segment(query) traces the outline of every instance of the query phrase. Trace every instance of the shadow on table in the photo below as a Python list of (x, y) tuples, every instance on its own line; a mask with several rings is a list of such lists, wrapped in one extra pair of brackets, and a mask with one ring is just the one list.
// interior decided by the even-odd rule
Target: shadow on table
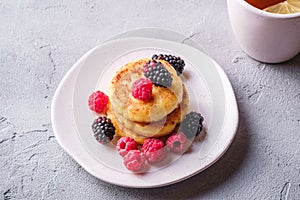
[(300, 67), (300, 52), (299, 54), (289, 61), (289, 63), (290, 63), (295, 66)]
[[(237, 134), (233, 142), (225, 154), (221, 158), (220, 160), (206, 170), (199, 174), (187, 180), (172, 186), (168, 186), (161, 189), (165, 189), (170, 192), (170, 197), (176, 197), (176, 199), (184, 199), (191, 198), (194, 196), (201, 196), (201, 193), (205, 194), (213, 190), (228, 180), (234, 178), (234, 174), (238, 171), (242, 164), (244, 159), (247, 155), (250, 143), (250, 139), (247, 134), (247, 127), (245, 121), (241, 115), (238, 129)], [(160, 189), (158, 192), (162, 192)]]
[[(282, 68), (284, 70), (292, 70), (297, 67), (300, 67), (300, 53), (296, 55), (296, 56), (289, 60), (281, 63), (267, 64), (267, 63), (265, 64), (270, 66), (268, 67), (271, 67), (275, 69)], [(257, 61), (257, 62), (261, 63), (258, 61)], [(262, 62), (261, 64), (263, 64)]]
[(250, 143), (250, 138), (247, 132), (247, 122), (245, 122), (245, 117), (240, 116), (239, 125), (236, 136), (233, 142), (225, 154), (214, 164), (210, 167), (204, 171), (186, 180), (173, 185), (163, 187), (159, 188), (149, 189), (132, 189), (128, 188), (118, 187), (118, 193), (124, 192), (124, 196), (128, 196), (128, 193), (135, 197), (139, 196), (143, 199), (189, 199), (196, 196), (201, 196), (212, 191), (230, 179), (239, 178), (237, 174), (239, 170), (242, 166), (244, 158), (248, 156), (247, 155)]
[(297, 56), (288, 61), (281, 63), (271, 65), (270, 67), (274, 68), (272, 69), (278, 71), (278, 73), (282, 73), (283, 77), (285, 75), (291, 77), (295, 76), (299, 81), (298, 77), (295, 72), (299, 71), (297, 70), (300, 70), (300, 52)]
[(299, 54), (295, 56), (295, 57), (290, 60), (283, 63), (275, 64), (276, 67), (276, 65), (281, 66), (286, 68), (289, 67), (300, 67), (300, 52)]

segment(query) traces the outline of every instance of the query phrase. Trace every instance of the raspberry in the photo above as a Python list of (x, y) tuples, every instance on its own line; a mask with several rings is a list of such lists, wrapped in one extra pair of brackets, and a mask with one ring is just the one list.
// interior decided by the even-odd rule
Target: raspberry
[(133, 97), (141, 100), (145, 100), (145, 101), (151, 98), (152, 94), (152, 81), (150, 79), (146, 78), (140, 78), (133, 83), (132, 88), (132, 95)]
[(124, 159), (124, 164), (127, 169), (133, 171), (137, 171), (145, 169), (147, 166), (147, 160), (144, 154), (142, 153), (138, 150), (131, 150), (123, 157)]
[(98, 113), (102, 113), (106, 111), (107, 107), (108, 100), (109, 100), (107, 95), (100, 91), (95, 91), (97, 92), (93, 92), (89, 97), (88, 102), (89, 108), (93, 111), (97, 112)]
[(165, 148), (162, 147), (164, 147), (164, 143), (161, 141), (157, 139), (153, 138), (147, 138), (144, 142), (143, 146), (142, 147), (142, 153), (144, 153), (150, 163), (157, 162), (162, 160), (165, 158), (166, 154)]
[(164, 54), (160, 54), (158, 55), (154, 54), (152, 57), (152, 59), (163, 60), (164, 60), (170, 63), (176, 71), (178, 75), (182, 74), (183, 70), (184, 70), (185, 64), (184, 60), (183, 60), (179, 57), (177, 56)]
[(99, 143), (104, 144), (108, 143), (113, 139), (115, 132), (115, 128), (110, 119), (104, 116), (101, 116), (94, 120), (94, 121), (92, 125), (92, 129), (94, 133), (94, 136)]
[(179, 153), (184, 151), (187, 145), (187, 139), (184, 133), (183, 132), (179, 132), (171, 135), (166, 141), (166, 145), (168, 149), (174, 152)]
[(143, 72), (145, 76), (145, 77), (149, 78), (152, 82), (154, 84), (157, 86), (166, 87), (170, 87), (172, 83), (173, 79), (169, 71), (163, 66), (161, 62), (158, 62), (154, 60), (150, 60), (152, 61), (148, 61), (143, 67)]
[(118, 140), (117, 145), (117, 150), (122, 157), (123, 157), (131, 150), (138, 150), (137, 145), (134, 139), (131, 138), (126, 136), (127, 137), (123, 137)]
[(184, 118), (181, 124), (181, 129), (185, 134), (188, 138), (191, 138), (199, 135), (203, 128), (203, 123), (204, 119), (201, 115), (200, 113), (194, 112), (189, 112)]

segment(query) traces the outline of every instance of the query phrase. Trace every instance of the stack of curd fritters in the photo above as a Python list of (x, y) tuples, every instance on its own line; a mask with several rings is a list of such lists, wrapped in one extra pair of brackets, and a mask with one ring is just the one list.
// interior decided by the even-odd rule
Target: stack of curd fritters
[(168, 62), (164, 60), (145, 58), (130, 62), (122, 67), (115, 73), (110, 82), (108, 94), (109, 100), (107, 112), (107, 117), (110, 118), (115, 128), (115, 134), (120, 137), (125, 136), (133, 138), (137, 143), (142, 144), (146, 138), (162, 138), (172, 133), (180, 123), (186, 114), (188, 109), (189, 99), (187, 91), (180, 77), (180, 73)]

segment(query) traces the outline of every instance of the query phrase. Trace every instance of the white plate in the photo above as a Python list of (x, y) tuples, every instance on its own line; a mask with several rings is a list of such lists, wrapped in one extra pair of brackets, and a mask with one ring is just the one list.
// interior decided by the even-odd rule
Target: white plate
[[(196, 49), (186, 45), (165, 40), (141, 38), (129, 38), (127, 39), (114, 40), (94, 48), (85, 55), (75, 64), (62, 81), (57, 90), (53, 99), (52, 110), (52, 123), (55, 136), (62, 147), (81, 165), (90, 173), (98, 178), (110, 183), (127, 187), (144, 188), (164, 186), (183, 180), (204, 170), (218, 160), (225, 152), (233, 140), (238, 125), (238, 114), (236, 102), (232, 88), (225, 74), (218, 65), (209, 57)], [(101, 145), (95, 141), (90, 127), (95, 116), (87, 107), (88, 96), (97, 89), (107, 91), (108, 84), (113, 73), (124, 64), (137, 58), (150, 57), (153, 53), (172, 53), (182, 57), (186, 63), (186, 67), (183, 78), (189, 90), (191, 101), (191, 109), (199, 111), (204, 115), (207, 134), (205, 140), (200, 143), (193, 143), (192, 151), (184, 155), (167, 165), (153, 167), (145, 174), (133, 174), (124, 168), (121, 157), (117, 153), (112, 145)]]

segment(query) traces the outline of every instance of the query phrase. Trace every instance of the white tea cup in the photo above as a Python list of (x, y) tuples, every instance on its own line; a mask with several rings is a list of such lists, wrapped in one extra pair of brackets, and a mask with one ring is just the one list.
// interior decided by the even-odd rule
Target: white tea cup
[(233, 32), (242, 50), (251, 57), (259, 61), (269, 63), (280, 63), (288, 60), (300, 53), (300, 13), (288, 14), (276, 14), (267, 12), (259, 9), (249, 4), (244, 0), (227, 0), (227, 8)]

